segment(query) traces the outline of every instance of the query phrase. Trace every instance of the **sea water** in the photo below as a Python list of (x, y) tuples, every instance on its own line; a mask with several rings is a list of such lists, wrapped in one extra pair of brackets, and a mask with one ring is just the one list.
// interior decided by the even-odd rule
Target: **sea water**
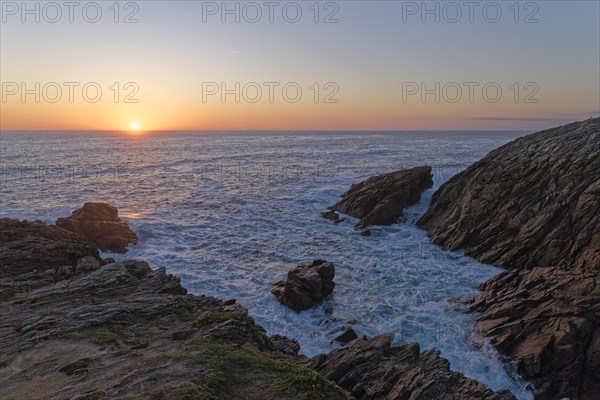
[[(435, 190), (448, 179), (491, 151), (525, 132), (329, 132), (168, 132), (139, 135), (105, 132), (3, 132), (0, 136), (1, 157), (0, 166), (0, 216), (43, 220), (50, 224), (90, 201), (104, 201), (116, 207), (141, 240), (127, 255), (102, 254), (116, 259), (141, 258), (178, 276), (191, 293), (237, 299), (270, 334), (282, 334), (300, 341), (303, 355), (312, 356), (340, 346), (332, 340), (349, 327), (370, 337), (387, 332), (395, 333), (395, 344), (418, 342), (423, 350), (435, 346), (451, 364), (451, 368), (496, 389), (507, 387), (520, 399), (531, 399), (525, 383), (508, 371), (493, 347), (476, 332), (475, 315), (464, 313), (464, 306), (453, 300), (477, 294), (476, 286), (502, 271), (480, 263), (458, 252), (447, 252), (429, 243), (426, 233), (414, 224), (425, 211)], [(372, 237), (363, 237), (352, 227), (357, 221), (349, 217), (339, 225), (319, 217), (349, 186), (371, 176), (421, 165), (431, 165), (435, 183), (396, 225), (372, 228)], [(280, 304), (270, 292), (272, 282), (285, 278), (289, 269), (317, 258), (332, 261), (336, 269), (334, 294), (321, 305), (298, 314)]]

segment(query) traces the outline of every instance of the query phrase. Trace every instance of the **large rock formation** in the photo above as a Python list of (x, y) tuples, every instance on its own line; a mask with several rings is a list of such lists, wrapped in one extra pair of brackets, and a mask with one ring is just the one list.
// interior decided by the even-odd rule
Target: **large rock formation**
[(299, 266), (288, 272), (288, 276), (286, 281), (278, 281), (273, 284), (272, 292), (280, 302), (298, 312), (312, 307), (321, 302), (326, 297), (332, 293), (335, 286), (334, 280), (335, 270), (333, 263), (322, 260), (316, 260), (311, 263)]
[(444, 184), (433, 196), (431, 207), (417, 223), (429, 232), (433, 242), (451, 250), (465, 249), (465, 253), (483, 262), (516, 270), (501, 275), (482, 285), (483, 292), (471, 307), (483, 313), (478, 319), (478, 326), (483, 335), (489, 337), (499, 350), (511, 358), (525, 378), (535, 383), (537, 399), (559, 399), (584, 400), (600, 398), (600, 303), (598, 282), (600, 271), (600, 119), (596, 118), (522, 137), (494, 151)]
[(439, 356), (439, 352), (432, 350), (421, 352), (418, 344), (414, 343), (396, 347), (391, 346), (393, 334), (383, 334), (370, 340), (356, 339), (347, 346), (313, 358), (312, 367), (325, 377), (336, 382), (359, 400), (374, 400), (378, 399), (403, 400), (448, 399), (459, 400), (504, 400), (515, 399), (513, 395), (506, 390), (495, 392), (481, 384), (458, 373), (450, 371), (449, 362)]
[(420, 200), (422, 192), (431, 187), (433, 183), (431, 172), (431, 167), (424, 166), (371, 177), (360, 183), (352, 185), (348, 191), (342, 195), (342, 199), (332, 206), (329, 211), (321, 215), (337, 222), (339, 218), (335, 212), (339, 212), (360, 219), (356, 227), (363, 228), (369, 225), (388, 225), (396, 223), (402, 215), (405, 208), (415, 204)]
[(600, 117), (537, 133), (517, 139), (493, 151), (484, 158), (449, 180), (433, 196), (431, 206), (417, 224), (427, 230), (433, 242), (449, 250), (465, 249), (465, 253), (483, 262), (508, 268), (549, 267), (573, 268), (578, 265), (596, 268), (600, 265), (600, 164)]
[(70, 231), (81, 234), (103, 251), (109, 251), (119, 253), (125, 253), (129, 244), (137, 244), (138, 240), (136, 235), (122, 219), (118, 217), (118, 212), (116, 208), (104, 203), (91, 203), (87, 202), (82, 208), (74, 211), (68, 218), (59, 218), (56, 222), (57, 226)]
[[(36, 289), (23, 292), (12, 291), (0, 298), (0, 398), (5, 399), (198, 399), (298, 399), (311, 398), (348, 399), (348, 395), (339, 387), (304, 366), (305, 358), (295, 354), (294, 342), (280, 337), (271, 341), (241, 306), (205, 296), (186, 295), (177, 278), (167, 274), (164, 269), (152, 270), (144, 261), (125, 261), (103, 265), (85, 260), (79, 264), (92, 267), (79, 270), (71, 266), (76, 273), (67, 279), (57, 276), (52, 269), (38, 278), (40, 284), (31, 285)], [(2, 288), (13, 282), (37, 279), (30, 275), (26, 277), (16, 275), (0, 281)]]

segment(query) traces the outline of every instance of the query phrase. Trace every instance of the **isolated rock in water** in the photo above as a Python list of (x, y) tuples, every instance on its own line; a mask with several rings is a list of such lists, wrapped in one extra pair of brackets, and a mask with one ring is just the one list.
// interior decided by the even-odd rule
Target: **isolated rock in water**
[(283, 304), (293, 309), (298, 312), (313, 307), (333, 292), (335, 285), (333, 281), (335, 271), (333, 263), (322, 260), (316, 260), (312, 262), (314, 263), (302, 265), (288, 272), (288, 277), (286, 282), (280, 281), (273, 284), (272, 292), (278, 299)]
[(312, 358), (311, 367), (328, 379), (332, 380), (348, 391), (357, 399), (395, 399), (412, 400), (439, 399), (470, 400), (474, 399), (495, 400), (515, 400), (514, 396), (507, 391), (494, 392), (482, 384), (451, 371), (449, 362), (439, 356), (439, 352), (435, 350), (428, 350), (421, 353), (418, 343), (414, 343), (396, 347), (391, 346), (393, 334), (383, 334), (370, 340), (358, 339), (351, 342), (345, 347)]
[(466, 254), (486, 263), (509, 268), (557, 267), (570, 269), (577, 265), (586, 266), (600, 265), (600, 141), (600, 118), (595, 118), (526, 136), (513, 141), (493, 151), (484, 158), (449, 180), (433, 195), (431, 207), (418, 222), (428, 233), (434, 243), (450, 250), (464, 249)]
[(361, 219), (356, 227), (363, 228), (369, 225), (388, 225), (396, 223), (402, 215), (405, 208), (415, 204), (420, 200), (422, 192), (431, 187), (433, 183), (430, 166), (423, 166), (372, 177), (360, 183), (352, 185), (348, 191), (342, 195), (342, 199), (330, 208), (329, 212), (322, 214), (327, 218), (333, 217), (331, 213), (335, 211)]
[(433, 242), (451, 250), (465, 249), (465, 253), (483, 262), (513, 269), (481, 285), (482, 293), (471, 308), (483, 312), (477, 321), (478, 328), (503, 353), (511, 358), (521, 375), (535, 384), (537, 399), (560, 399), (583, 400), (600, 398), (600, 362), (598, 358), (600, 343), (600, 295), (598, 282), (600, 269), (600, 119), (596, 118), (522, 137), (496, 150), (451, 179), (434, 194), (431, 207), (417, 223), (429, 232)]
[(22, 274), (36, 270), (40, 273), (49, 269), (56, 269), (66, 265), (75, 265), (79, 259), (88, 256), (98, 259), (99, 255), (96, 246), (88, 241), (85, 237), (80, 234), (71, 232), (53, 225), (48, 225), (40, 221), (21, 221), (9, 218), (1, 218), (0, 223), (0, 278), (18, 274)]
[(537, 268), (529, 270), (514, 270), (506, 272), (481, 285), (482, 294), (478, 295), (469, 310), (483, 312), (477, 319), (478, 329), (503, 353), (511, 358), (524, 378), (534, 383), (537, 399), (600, 399), (600, 276), (597, 272), (587, 272), (580, 270), (565, 270), (554, 268)]
[(137, 244), (138, 240), (136, 235), (123, 220), (119, 219), (117, 209), (105, 203), (88, 203), (81, 208), (73, 212), (72, 215), (66, 218), (60, 218), (56, 221), (56, 225), (73, 232), (80, 233), (84, 236), (91, 242), (95, 244), (103, 251), (110, 251), (118, 253), (125, 253), (129, 244)]

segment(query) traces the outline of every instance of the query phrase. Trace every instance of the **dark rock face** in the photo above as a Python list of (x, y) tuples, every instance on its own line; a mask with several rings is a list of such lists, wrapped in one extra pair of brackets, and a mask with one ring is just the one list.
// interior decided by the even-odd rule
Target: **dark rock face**
[(50, 269), (57, 269), (66, 265), (75, 265), (78, 259), (88, 256), (98, 259), (99, 255), (95, 245), (91, 244), (84, 236), (38, 221), (30, 222), (7, 218), (1, 218), (0, 223), (0, 278), (22, 274), (36, 270), (40, 272)]
[(73, 232), (79, 233), (95, 244), (103, 251), (110, 251), (118, 253), (126, 253), (128, 244), (137, 244), (138, 240), (136, 235), (123, 220), (119, 219), (117, 209), (105, 203), (85, 203), (83, 207), (75, 211), (68, 218), (59, 218), (56, 222), (57, 226)]
[(273, 284), (272, 292), (280, 302), (298, 312), (312, 307), (319, 303), (326, 297), (332, 293), (335, 285), (333, 281), (335, 271), (333, 263), (322, 260), (316, 260), (312, 262), (314, 263), (302, 265), (288, 272), (287, 282), (279, 281)]
[(485, 386), (458, 373), (451, 372), (448, 361), (440, 357), (438, 352), (434, 350), (420, 351), (419, 345), (415, 343), (396, 347), (390, 346), (394, 334), (383, 334), (370, 340), (356, 339), (347, 346), (312, 358), (312, 367), (318, 372), (347, 390), (358, 400), (397, 399), (397, 400), (440, 399), (470, 400), (474, 399), (497, 400), (507, 400), (515, 398), (507, 391), (493, 392)]
[(447, 182), (434, 194), (431, 207), (417, 223), (429, 232), (433, 242), (451, 250), (465, 248), (465, 253), (481, 261), (514, 270), (500, 275), (481, 286), (482, 292), (470, 309), (483, 312), (478, 319), (478, 326), (483, 335), (490, 338), (499, 350), (510, 357), (523, 377), (535, 383), (537, 399), (558, 399), (584, 400), (600, 398), (600, 369), (599, 350), (600, 304), (598, 278), (600, 271), (600, 119), (596, 118), (541, 132), (518, 139), (496, 150)]
[(588, 400), (600, 398), (600, 275), (596, 272), (588, 272), (580, 270), (565, 270), (554, 268), (536, 268), (508, 271), (488, 281), (481, 286), (483, 293), (476, 298), (470, 309), (483, 312), (477, 319), (478, 328), (483, 335), (491, 338), (492, 343), (503, 353), (509, 356), (523, 376), (535, 384), (537, 399), (560, 399), (564, 398)]
[(429, 234), (433, 242), (449, 250), (465, 249), (465, 253), (483, 262), (507, 268), (553, 267), (570, 268), (579, 265), (592, 267), (600, 265), (600, 153), (600, 117), (541, 132), (520, 138), (494, 151), (445, 183), (433, 196), (431, 207), (418, 222)]
[(424, 166), (372, 177), (360, 183), (352, 185), (348, 191), (342, 195), (342, 199), (330, 208), (329, 212), (321, 213), (324, 217), (339, 222), (339, 217), (335, 211), (361, 219), (356, 227), (363, 228), (369, 225), (388, 225), (396, 223), (403, 213), (404, 208), (415, 204), (420, 200), (422, 192), (431, 187), (433, 183), (431, 172), (431, 167)]

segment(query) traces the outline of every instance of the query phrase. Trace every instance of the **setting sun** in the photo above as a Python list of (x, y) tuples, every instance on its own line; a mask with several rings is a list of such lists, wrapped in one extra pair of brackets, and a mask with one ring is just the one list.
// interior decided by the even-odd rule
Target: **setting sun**
[(131, 122), (131, 129), (135, 130), (139, 129), (139, 124), (137, 122), (133, 122), (132, 124)]

